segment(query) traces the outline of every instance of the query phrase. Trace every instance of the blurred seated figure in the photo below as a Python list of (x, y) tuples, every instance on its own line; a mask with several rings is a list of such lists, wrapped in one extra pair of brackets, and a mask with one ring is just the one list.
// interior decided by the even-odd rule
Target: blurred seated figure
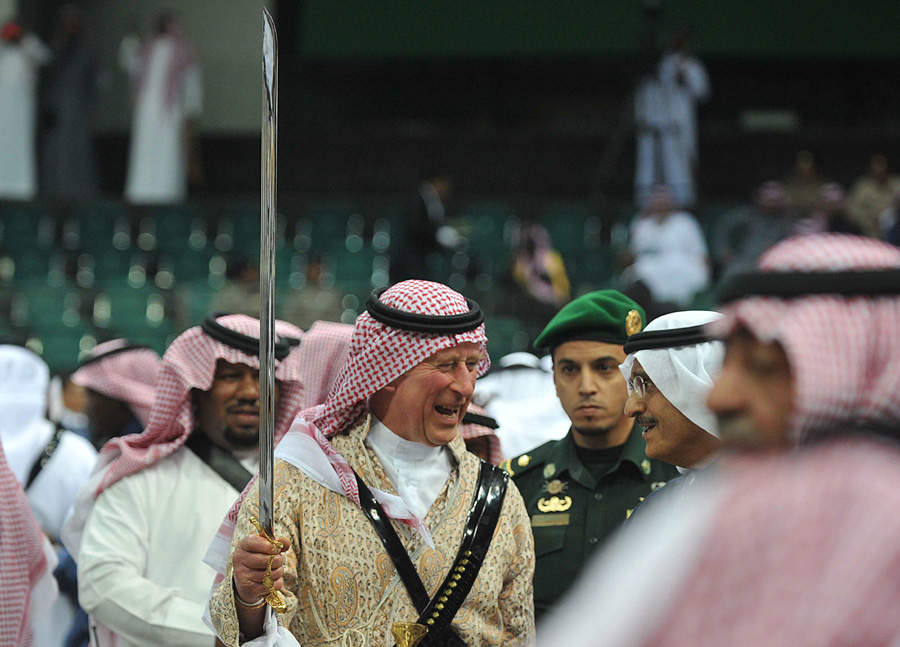
[(525, 223), (521, 229), (519, 243), (514, 256), (512, 271), (513, 278), (528, 294), (541, 303), (558, 307), (568, 302), (570, 298), (570, 284), (562, 257), (553, 247), (549, 232), (539, 223)]
[(303, 286), (290, 292), (285, 301), (282, 318), (308, 331), (315, 321), (340, 322), (343, 311), (342, 302), (344, 296), (342, 292), (334, 287), (331, 275), (325, 271), (322, 255), (317, 252), (312, 252), (307, 262), (305, 273), (306, 282)]
[(818, 198), (817, 208), (810, 217), (797, 222), (796, 233), (800, 235), (819, 233), (841, 233), (863, 235), (863, 229), (851, 219), (847, 211), (846, 193), (841, 185), (837, 183), (829, 183), (822, 186)]
[(891, 206), (895, 194), (900, 188), (900, 177), (892, 173), (886, 157), (882, 153), (871, 156), (867, 173), (855, 181), (851, 188), (848, 200), (848, 210), (851, 217), (863, 230), (866, 235), (879, 238), (883, 235), (878, 221), (882, 213)]
[(664, 185), (656, 185), (652, 191), (646, 208), (631, 223), (628, 256), (632, 263), (622, 274), (626, 294), (630, 285), (640, 281), (646, 286), (654, 303), (683, 307), (689, 305), (697, 293), (709, 286), (710, 274), (707, 247), (701, 227), (692, 215), (684, 211), (676, 211), (671, 191)]
[(771, 180), (762, 184), (756, 191), (754, 197), (755, 206), (732, 211), (722, 216), (713, 236), (712, 247), (715, 263), (721, 279), (751, 270), (761, 254), (777, 242), (792, 235), (796, 224), (796, 217), (783, 186), (779, 181)]
[(499, 426), (496, 420), (489, 416), (485, 410), (474, 403), (470, 403), (459, 427), (461, 436), (465, 443), (467, 451), (474, 454), (483, 460), (497, 466), (504, 459), (500, 441), (496, 433)]
[(794, 166), (790, 174), (785, 181), (785, 190), (789, 200), (796, 210), (799, 216), (806, 217), (812, 214), (818, 207), (820, 191), (825, 183), (819, 172), (813, 153), (807, 150), (802, 150), (797, 154)]
[(895, 193), (891, 205), (880, 214), (879, 219), (879, 224), (885, 240), (897, 246), (898, 235), (900, 235), (900, 230), (897, 226), (900, 221), (900, 188)]
[(209, 309), (210, 313), (244, 314), (256, 318), (260, 317), (260, 291), (258, 266), (246, 259), (239, 259), (227, 265), (226, 283), (217, 290), (210, 303)]
[(483, 408), (488, 415), (498, 422), (497, 434), (504, 457), (518, 456), (550, 440), (558, 440), (566, 435), (570, 422), (557, 397), (551, 368), (552, 360), (549, 356), (543, 361), (531, 353), (514, 352), (499, 359), (488, 374), (476, 382), (473, 402)]

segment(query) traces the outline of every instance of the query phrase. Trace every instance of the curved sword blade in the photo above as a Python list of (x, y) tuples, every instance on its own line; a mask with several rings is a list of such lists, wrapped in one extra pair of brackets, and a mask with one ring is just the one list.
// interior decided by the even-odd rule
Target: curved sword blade
[(264, 530), (271, 535), (273, 530), (273, 463), (275, 419), (274, 301), (275, 295), (275, 274), (277, 166), (277, 128), (278, 80), (277, 36), (273, 20), (268, 11), (263, 8), (263, 21), (261, 182), (260, 324), (260, 410), (259, 447), (260, 455), (259, 478), (259, 519)]

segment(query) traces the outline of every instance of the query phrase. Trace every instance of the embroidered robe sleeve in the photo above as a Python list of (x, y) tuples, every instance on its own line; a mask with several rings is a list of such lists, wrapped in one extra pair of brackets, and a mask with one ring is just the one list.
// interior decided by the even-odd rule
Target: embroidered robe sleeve
[[(290, 466), (280, 461), (276, 461), (275, 471), (274, 527), (275, 537), (288, 537), (292, 546), (284, 554), (284, 588), (282, 592), (287, 608), (286, 612), (278, 615), (279, 624), (289, 628), (297, 611), (297, 556), (300, 546), (299, 520), (295, 494), (289, 483)], [(232, 583), (232, 556), (236, 546), (244, 536), (258, 533), (255, 527), (250, 521), (250, 516), (258, 516), (258, 480), (248, 492), (240, 509), (230, 550), (225, 578), (213, 594), (209, 603), (210, 615), (217, 634), (227, 647), (238, 647), (244, 642), (240, 633)]]

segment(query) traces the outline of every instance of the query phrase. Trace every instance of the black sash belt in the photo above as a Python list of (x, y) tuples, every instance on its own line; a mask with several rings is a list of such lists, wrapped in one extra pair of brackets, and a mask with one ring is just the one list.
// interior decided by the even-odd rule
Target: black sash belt
[(64, 431), (63, 427), (57, 424), (53, 435), (32, 466), (23, 489), (27, 491), (49, 461), (57, 449)]
[(185, 444), (194, 454), (236, 490), (242, 492), (253, 476), (231, 453), (213, 444), (201, 430), (197, 429), (190, 434)]
[(383, 544), (420, 615), (417, 622), (428, 628), (428, 632), (420, 644), (424, 647), (457, 647), (465, 644), (453, 630), (448, 631), (450, 624), (473, 586), (489, 547), (501, 512), (508, 482), (507, 474), (490, 464), (482, 463), (474, 498), (466, 522), (461, 543), (454, 563), (432, 600), (428, 594), (414, 566), (388, 518), (362, 479), (357, 475), (361, 505)]

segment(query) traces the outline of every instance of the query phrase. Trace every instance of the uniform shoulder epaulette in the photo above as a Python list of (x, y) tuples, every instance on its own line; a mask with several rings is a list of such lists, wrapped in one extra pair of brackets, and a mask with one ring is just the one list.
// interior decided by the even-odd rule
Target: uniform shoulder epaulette
[(530, 452), (522, 454), (511, 459), (506, 459), (499, 464), (500, 468), (507, 472), (511, 477), (519, 475), (530, 470), (534, 467), (543, 463), (545, 451), (543, 446), (536, 448)]

